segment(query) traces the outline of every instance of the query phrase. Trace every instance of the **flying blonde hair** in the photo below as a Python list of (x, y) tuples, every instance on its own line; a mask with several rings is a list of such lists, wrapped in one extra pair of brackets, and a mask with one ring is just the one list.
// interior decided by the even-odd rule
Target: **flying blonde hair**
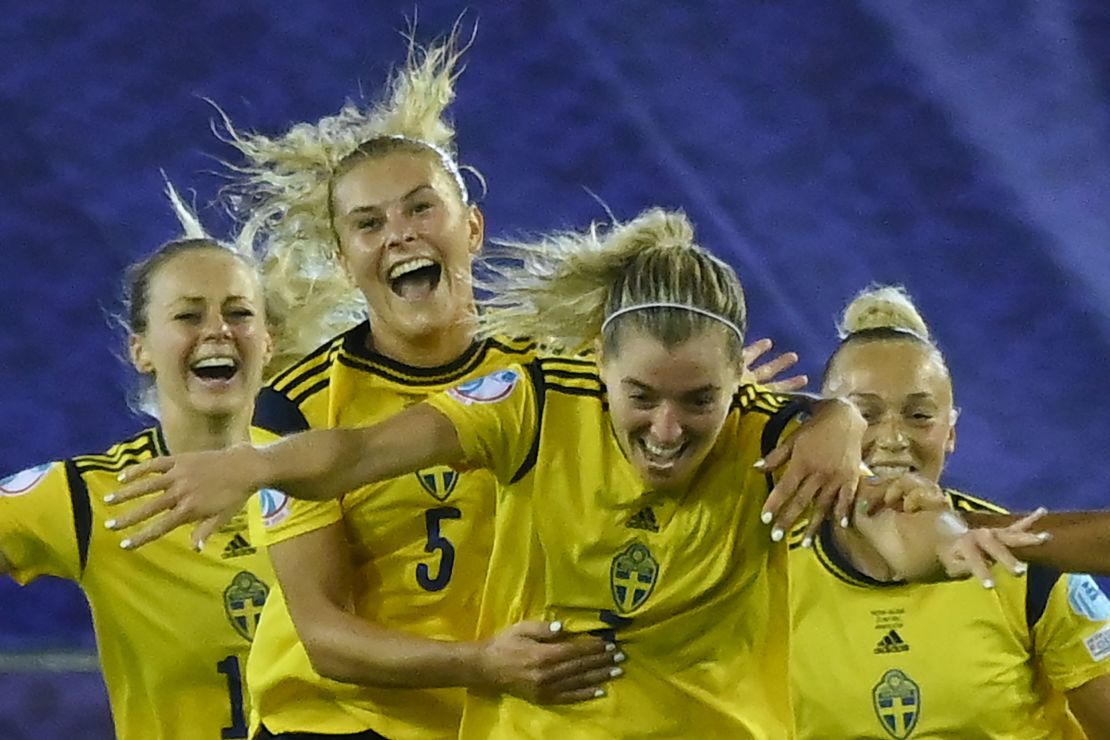
[(464, 203), (468, 199), (454, 147), (455, 130), (444, 114), (454, 97), (460, 59), (473, 40), (473, 34), (461, 45), (459, 23), (446, 39), (426, 47), (416, 44), (411, 31), (407, 34), (408, 50), (405, 66), (391, 74), (379, 101), (365, 107), (349, 101), (338, 113), (313, 123), (299, 123), (277, 138), (238, 130), (218, 107), (224, 131), (216, 134), (239, 150), (246, 161), (231, 166), (234, 182), (225, 190), (233, 211), (243, 221), (242, 238), (252, 244), (259, 256), (269, 301), (275, 312), (275, 359), (289, 363), (367, 317), (365, 300), (338, 262), (338, 236), (333, 226), (331, 196), (335, 180), (361, 160), (402, 150), (436, 157), (453, 180)]
[[(746, 324), (746, 308), (741, 284), (730, 267), (695, 243), (694, 229), (684, 213), (654, 208), (644, 212), (631, 221), (604, 227), (595, 223), (583, 232), (560, 231), (529, 242), (496, 242), (482, 261), (491, 276), (479, 284), (489, 295), (478, 302), (483, 310), (478, 319), (481, 334), (530, 337), (556, 351), (578, 351), (602, 335), (607, 350), (615, 346), (620, 331), (633, 326), (647, 331), (668, 345), (680, 343), (708, 325), (725, 323), (733, 328), (727, 333), (738, 357)], [(617, 319), (603, 328), (607, 318), (618, 313)]]

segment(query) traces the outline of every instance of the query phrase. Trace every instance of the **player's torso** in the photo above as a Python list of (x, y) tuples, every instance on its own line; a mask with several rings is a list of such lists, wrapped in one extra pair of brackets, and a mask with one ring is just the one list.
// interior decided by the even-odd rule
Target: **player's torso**
[(188, 528), (183, 528), (134, 552), (119, 548), (121, 535), (104, 529), (103, 522), (120, 511), (105, 509), (102, 496), (118, 488), (116, 473), (135, 459), (113, 460), (103, 456), (87, 456), (74, 459), (88, 490), (92, 514), (88, 560), (81, 584), (91, 604), (103, 666), (120, 738), (182, 738), (204, 740), (247, 737), (246, 719), (249, 711), (242, 680), (247, 655), (274, 577), (266, 555), (250, 542), (245, 514), (240, 514), (210, 538), (203, 553), (193, 550)]
[[(337, 505), (356, 569), (356, 609), (361, 617), (385, 626), (435, 639), (466, 640), (474, 638), (481, 594), (492, 541), (496, 480), (486, 471), (457, 472), (446, 467), (437, 467), (347, 493)], [(262, 721), (273, 731), (357, 732), (368, 728), (393, 738), (439, 738), (456, 733), (462, 705), (462, 689), (398, 691), (342, 684), (324, 679), (313, 672), (284, 604), (277, 600), (268, 610), (251, 665), (250, 690), (258, 692)], [(423, 370), (343, 352), (331, 359), (325, 372), (305, 378), (303, 385), (317, 390), (299, 403), (311, 428), (366, 426), (381, 421), (437, 392), (530, 356), (530, 344), (491, 342), (444, 368)], [(277, 514), (263, 519), (275, 527), (295, 523), (299, 511), (316, 507), (288, 500)], [(295, 383), (282, 391), (295, 398), (299, 391)]]
[(994, 590), (986, 590), (976, 580), (874, 589), (845, 582), (822, 546), (810, 551), (794, 546), (790, 558), (794, 629), (791, 660), (799, 738), (1024, 738), (1073, 737), (1074, 724), (1060, 716), (1058, 707), (1047, 707), (1048, 689), (1038, 680), (1025, 613), (1025, 578), (1002, 577)]
[(596, 381), (564, 375), (557, 382), (573, 391), (547, 389), (535, 468), (518, 484), (505, 489), (499, 501), (498, 529), (483, 614), (483, 635), (518, 619), (558, 619), (572, 632), (611, 629), (628, 657), (628, 676), (608, 685), (605, 699), (549, 711), (506, 696), (496, 709), (478, 699), (468, 699), (464, 737), (544, 737), (561, 730), (563, 737), (736, 737), (784, 737), (786, 630), (771, 614), (786, 611), (784, 548), (774, 547), (758, 516), (767, 493), (766, 480), (750, 467), (760, 456), (760, 435), (766, 417), (732, 411), (715, 448), (685, 494), (679, 496), (648, 493), (615, 439)]

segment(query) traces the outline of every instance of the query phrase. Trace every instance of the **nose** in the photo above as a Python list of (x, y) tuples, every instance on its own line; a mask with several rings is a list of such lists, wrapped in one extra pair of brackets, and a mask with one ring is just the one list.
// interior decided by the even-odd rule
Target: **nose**
[(396, 247), (406, 243), (410, 243), (416, 239), (416, 231), (413, 222), (409, 218), (399, 214), (390, 219), (388, 229), (386, 233), (386, 246), (391, 247)]
[(203, 327), (205, 337), (229, 337), (231, 334), (230, 326), (226, 318), (218, 311), (213, 311), (208, 314), (205, 320)]
[(878, 424), (872, 425), (874, 443), (887, 450), (903, 450), (908, 444), (908, 437), (899, 421), (888, 417)]
[(652, 415), (650, 431), (654, 442), (665, 445), (676, 443), (681, 438), (683, 431), (681, 422), (678, 412), (670, 402), (664, 402), (657, 407)]

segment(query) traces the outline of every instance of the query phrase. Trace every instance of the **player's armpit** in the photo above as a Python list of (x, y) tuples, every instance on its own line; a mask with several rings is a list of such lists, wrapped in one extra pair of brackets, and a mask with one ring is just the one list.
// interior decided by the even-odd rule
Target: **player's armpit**
[(1075, 689), (1066, 692), (1069, 707), (1089, 738), (1110, 738), (1110, 675), (1104, 675), (1093, 679)]

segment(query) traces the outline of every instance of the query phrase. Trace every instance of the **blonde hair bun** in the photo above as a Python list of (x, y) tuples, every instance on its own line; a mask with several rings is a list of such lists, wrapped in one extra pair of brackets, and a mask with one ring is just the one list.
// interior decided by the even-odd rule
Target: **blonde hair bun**
[(900, 286), (873, 286), (864, 290), (854, 298), (844, 310), (838, 328), (838, 335), (842, 339), (867, 330), (886, 329), (910, 333), (931, 344), (930, 332), (923, 318), (905, 289)]

